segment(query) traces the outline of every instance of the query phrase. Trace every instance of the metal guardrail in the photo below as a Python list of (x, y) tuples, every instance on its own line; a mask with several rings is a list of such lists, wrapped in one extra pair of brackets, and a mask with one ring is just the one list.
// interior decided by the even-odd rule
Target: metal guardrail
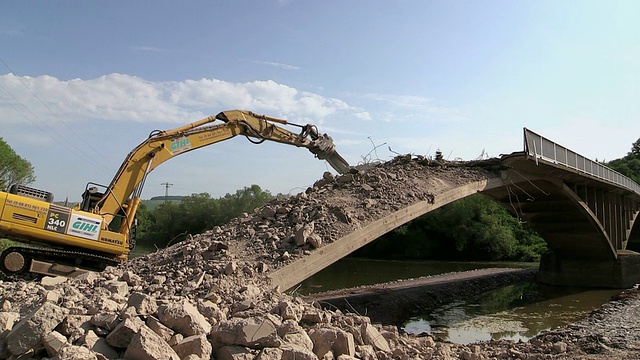
[(536, 160), (541, 159), (562, 165), (602, 180), (608, 182), (612, 183), (632, 191), (640, 195), (640, 185), (629, 178), (597, 162), (593, 161), (546, 138), (524, 127), (525, 151), (528, 155), (533, 156)]

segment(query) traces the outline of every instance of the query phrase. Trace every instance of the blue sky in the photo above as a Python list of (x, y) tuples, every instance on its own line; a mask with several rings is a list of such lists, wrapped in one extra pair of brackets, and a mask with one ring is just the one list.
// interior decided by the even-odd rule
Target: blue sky
[[(398, 152), (432, 156), (439, 148), (448, 159), (474, 159), (484, 153), (493, 156), (522, 150), (522, 127), (527, 127), (590, 158), (611, 160), (626, 155), (640, 132), (640, 1), (295, 1), (145, 1), (131, 2), (11, 1), (0, 2), (0, 137), (34, 165), (37, 181), (34, 186), (55, 192), (57, 199), (78, 199), (87, 181), (108, 184), (127, 153), (155, 129), (170, 129), (228, 109), (245, 109), (303, 124), (312, 123), (333, 137), (341, 154), (353, 165), (375, 159), (388, 160)], [(165, 194), (162, 182), (172, 182), (171, 194), (209, 193), (217, 197), (255, 183), (274, 193), (298, 192), (319, 179), (328, 167), (305, 150), (277, 144), (253, 145), (239, 137), (175, 158), (151, 173), (142, 198)]]

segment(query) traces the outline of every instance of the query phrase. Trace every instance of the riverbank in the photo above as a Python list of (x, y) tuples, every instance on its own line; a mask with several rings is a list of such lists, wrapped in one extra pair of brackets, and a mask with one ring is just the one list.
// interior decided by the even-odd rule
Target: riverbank
[(536, 270), (526, 269), (490, 268), (476, 270), (443, 274), (380, 284), (362, 286), (313, 294), (305, 297), (306, 301), (316, 301), (324, 308), (338, 309), (345, 312), (354, 312), (360, 314), (366, 314), (373, 322), (399, 326), (407, 319), (436, 308), (457, 299), (468, 298), (472, 296), (518, 282), (535, 281)]

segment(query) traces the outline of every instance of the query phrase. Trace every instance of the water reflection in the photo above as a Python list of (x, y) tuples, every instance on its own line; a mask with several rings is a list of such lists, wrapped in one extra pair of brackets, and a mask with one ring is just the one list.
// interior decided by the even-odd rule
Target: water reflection
[(456, 272), (487, 268), (521, 268), (538, 269), (538, 263), (494, 262), (450, 262), (428, 261), (397, 261), (344, 258), (335, 263), (301, 283), (296, 292), (305, 295), (326, 291), (348, 288), (357, 286), (384, 283), (397, 280), (436, 275), (451, 272)]
[(527, 340), (543, 331), (574, 322), (586, 316), (589, 312), (605, 303), (621, 291), (608, 289), (600, 290), (546, 286), (534, 283), (520, 283), (485, 293), (474, 298), (449, 304), (422, 316), (410, 319), (402, 328), (406, 332), (416, 334), (425, 332), (449, 341), (463, 344), (494, 339)]

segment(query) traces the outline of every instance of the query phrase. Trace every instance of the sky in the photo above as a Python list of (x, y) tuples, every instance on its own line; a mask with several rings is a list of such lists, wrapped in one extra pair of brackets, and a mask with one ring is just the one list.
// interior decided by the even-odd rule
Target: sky
[[(108, 185), (127, 154), (154, 130), (168, 130), (226, 110), (243, 109), (301, 124), (313, 124), (333, 138), (338, 151), (351, 165), (388, 160), (399, 154), (433, 156), (439, 149), (448, 160), (470, 160), (522, 151), (524, 126), (593, 160), (611, 160), (625, 156), (640, 133), (640, 1), (631, 1), (384, 0), (322, 1), (280, 0), (248, 1), (33, 1), (9, 0), (0, 2), (0, 137), (33, 165), (37, 181), (31, 186), (53, 192), (57, 200), (78, 200), (88, 182)], [(306, 150), (276, 143), (252, 144), (241, 136), (172, 158), (149, 175), (142, 197), (206, 193), (216, 198), (254, 184), (277, 195), (301, 192), (332, 169)]]

